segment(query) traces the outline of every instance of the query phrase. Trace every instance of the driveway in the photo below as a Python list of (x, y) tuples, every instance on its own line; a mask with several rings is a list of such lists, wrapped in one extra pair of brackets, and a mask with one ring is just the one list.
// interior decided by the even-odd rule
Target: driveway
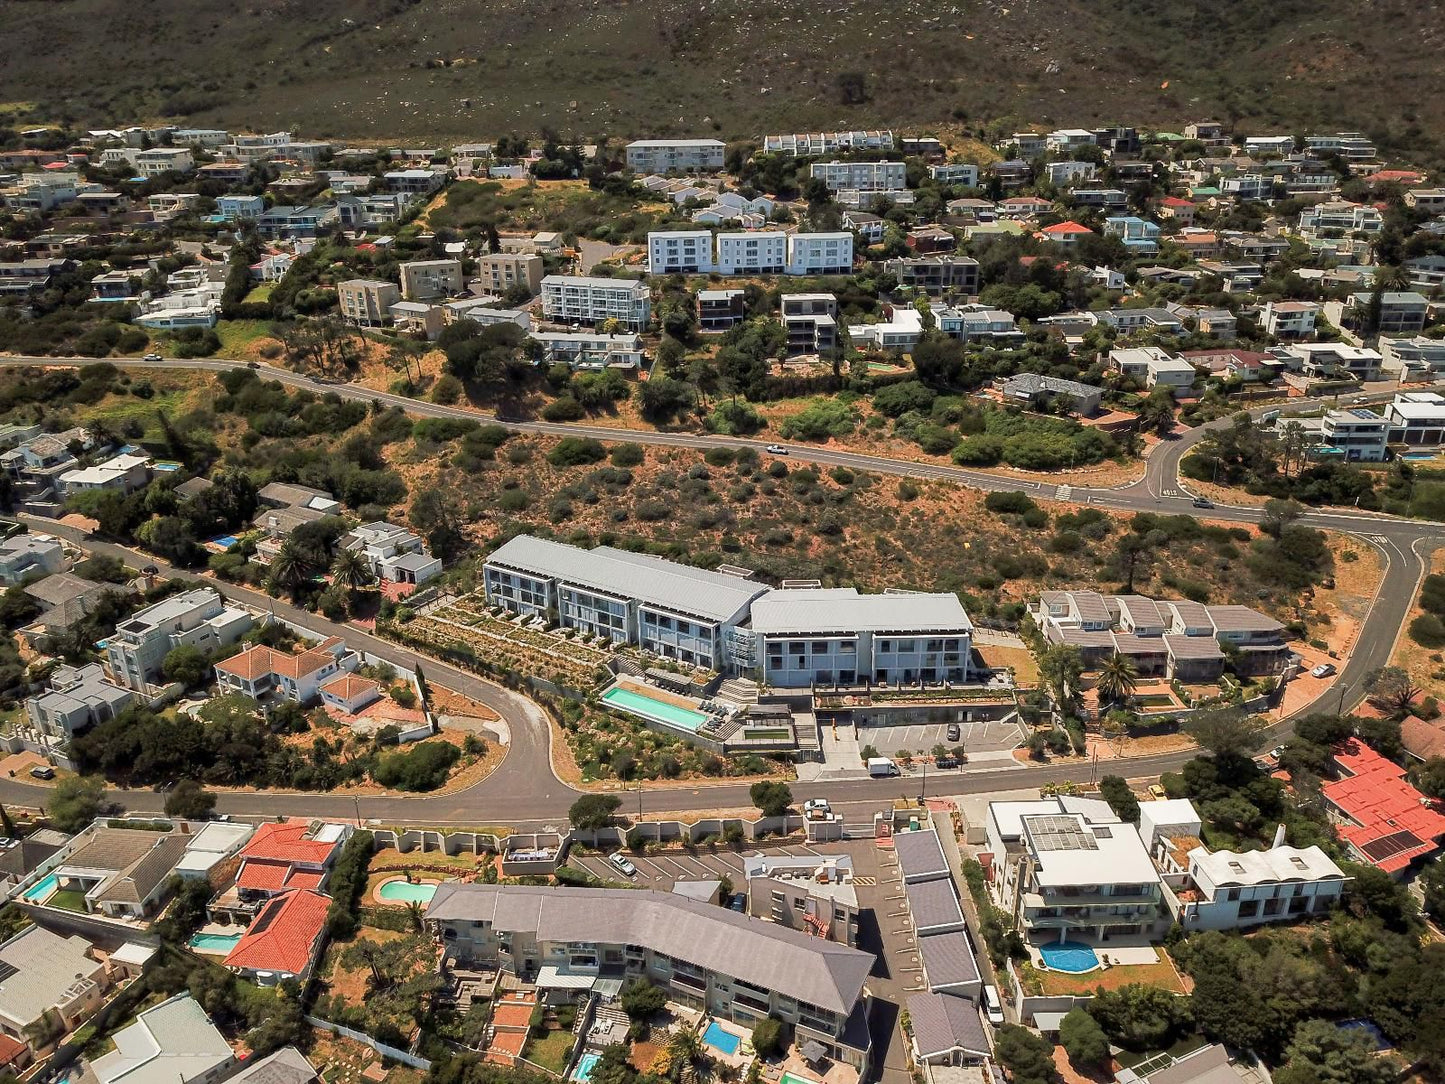
[(916, 755), (930, 755), (935, 745), (943, 744), (950, 751), (960, 743), (970, 755), (1011, 751), (1024, 741), (1018, 724), (1011, 722), (988, 721), (958, 724), (960, 740), (950, 740), (947, 735), (949, 724), (918, 724), (859, 727), (859, 740), (862, 745), (873, 745), (883, 756), (892, 756), (903, 749)]

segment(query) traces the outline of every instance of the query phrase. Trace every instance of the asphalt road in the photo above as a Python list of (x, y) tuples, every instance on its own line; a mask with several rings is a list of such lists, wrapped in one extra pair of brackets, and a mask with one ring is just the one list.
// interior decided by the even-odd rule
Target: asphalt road
[[(504, 715), (513, 739), (503, 764), (483, 782), (458, 794), (429, 797), (348, 797), (267, 792), (225, 794), (217, 806), (223, 812), (245, 816), (304, 815), (370, 819), (418, 824), (561, 824), (578, 792), (556, 778), (550, 763), (550, 729), (530, 700), (461, 670), (424, 657), (423, 670)], [(1270, 745), (1288, 734), (1292, 720), (1310, 711), (1352, 706), (1363, 697), (1365, 675), (1388, 662), (1428, 566), (1429, 552), (1445, 541), (1445, 525), (1353, 511), (1309, 512), (1300, 522), (1319, 528), (1355, 534), (1382, 552), (1386, 567), (1382, 585), (1336, 682), (1316, 703), (1273, 725), (1265, 738)], [(1021, 490), (1038, 499), (1096, 506), (1106, 510), (1183, 514), (1216, 522), (1257, 523), (1263, 517), (1259, 508), (1221, 505), (1205, 511), (1195, 507), (1177, 472), (1180, 460), (1209, 428), (1201, 427), (1155, 448), (1141, 480), (1116, 488), (1056, 486), (954, 467), (802, 445), (790, 445), (791, 460), (899, 476), (947, 480), (986, 490)], [(693, 448), (750, 447), (762, 452), (767, 442), (726, 437), (496, 419), (468, 408), (435, 404), (349, 385), (325, 383), (282, 369), (260, 364), (257, 374), (294, 387), (397, 406), (417, 416), (469, 418), (495, 421), (515, 431)], [(1092, 773), (1088, 766), (1041, 765), (1021, 769), (971, 770), (928, 782), (932, 793), (970, 794), (1063, 781), (1088, 782)], [(746, 786), (723, 784), (688, 788), (635, 789), (625, 796), (624, 810), (647, 813), (750, 806)], [(346, 640), (410, 668), (419, 662), (415, 654), (351, 628), (333, 624), (253, 590), (206, 580), (229, 596)], [(798, 799), (821, 796), (839, 805), (877, 803), (920, 793), (919, 777), (793, 786)], [(120, 367), (224, 371), (245, 363), (213, 359), (144, 361), (136, 359), (110, 359)], [(1131, 778), (1147, 778), (1178, 768), (1191, 754), (1179, 753), (1130, 759), (1123, 767)], [(74, 530), (68, 534), (91, 549), (124, 557), (130, 564), (153, 563), (168, 577), (197, 578), (150, 557), (91, 540)], [(49, 789), (0, 779), (0, 801), (33, 807), (44, 803)], [(111, 796), (128, 810), (159, 810), (161, 797), (149, 791), (117, 791)], [(84, 364), (94, 359), (15, 358), (6, 363)]]

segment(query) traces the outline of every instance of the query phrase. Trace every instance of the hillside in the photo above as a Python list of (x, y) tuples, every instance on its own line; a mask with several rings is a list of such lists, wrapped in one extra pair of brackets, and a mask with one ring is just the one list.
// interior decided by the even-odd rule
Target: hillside
[[(238, 5), (196, 5), (193, 0), (0, 0), (0, 62), (7, 100), (34, 104), (33, 117), (97, 123), (159, 117), (260, 128), (290, 125), (316, 137), (451, 139), (550, 127), (583, 138), (713, 132), (730, 139), (772, 130), (987, 121), (1065, 124), (1115, 120), (1172, 127), (1210, 114), (1260, 128), (1360, 127), (1395, 147), (1418, 145), (1422, 128), (1433, 139), (1445, 117), (1445, 70), (1437, 63), (1445, 34), (1442, 0), (1115, 0), (1017, 0), (999, 3), (861, 0), (812, 5), (776, 0), (246, 0)], [(842, 106), (836, 77), (850, 71), (866, 73), (868, 102)]]

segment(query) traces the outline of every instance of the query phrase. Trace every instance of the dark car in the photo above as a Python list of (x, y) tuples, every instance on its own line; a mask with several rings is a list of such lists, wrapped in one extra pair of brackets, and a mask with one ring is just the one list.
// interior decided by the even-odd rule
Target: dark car
[(729, 907), (733, 910), (739, 912), (745, 911), (746, 905), (746, 895), (741, 893), (733, 895), (729, 902)]
[(951, 755), (937, 757), (934, 762), (937, 769), (952, 769), (959, 767), (959, 762), (957, 758)]
[(1195, 497), (1192, 501), (1192, 506), (1203, 509), (1213, 509), (1215, 506), (1212, 501), (1205, 497)]

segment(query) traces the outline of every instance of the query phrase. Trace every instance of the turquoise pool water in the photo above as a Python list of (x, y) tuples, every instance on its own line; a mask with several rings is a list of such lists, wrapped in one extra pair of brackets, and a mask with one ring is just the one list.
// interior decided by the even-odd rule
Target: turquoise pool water
[(736, 1055), (741, 1044), (741, 1037), (723, 1028), (715, 1021), (710, 1021), (702, 1037), (705, 1044), (729, 1056)]
[(703, 713), (673, 705), (621, 686), (615, 686), (602, 695), (602, 701), (607, 705), (653, 721), (660, 722), (695, 733), (710, 718)]
[(409, 883), (403, 880), (394, 880), (382, 885), (378, 892), (381, 898), (391, 901), (429, 903), (432, 899), (438, 886), (435, 882)]
[(54, 874), (50, 874), (24, 893), (23, 897), (27, 902), (38, 903), (47, 898), (58, 887), (58, 877)]
[(228, 954), (241, 938), (241, 934), (220, 935), (199, 933), (192, 936), (189, 941), (189, 946), (196, 951), (217, 954)]
[(600, 1058), (599, 1054), (589, 1052), (582, 1055), (572, 1072), (570, 1079), (579, 1082), (585, 1082), (589, 1081), (594, 1067)]
[(1093, 948), (1080, 942), (1066, 941), (1047, 944), (1039, 947), (1039, 952), (1045, 964), (1053, 970), (1071, 973), (1081, 973), (1090, 971), (1100, 966), (1098, 958)]
[(228, 549), (237, 544), (238, 540), (235, 536), (229, 535), (225, 535), (212, 539), (211, 543)]
[(798, 1076), (789, 1072), (785, 1072), (782, 1076), (780, 1084), (819, 1084), (811, 1079)]

